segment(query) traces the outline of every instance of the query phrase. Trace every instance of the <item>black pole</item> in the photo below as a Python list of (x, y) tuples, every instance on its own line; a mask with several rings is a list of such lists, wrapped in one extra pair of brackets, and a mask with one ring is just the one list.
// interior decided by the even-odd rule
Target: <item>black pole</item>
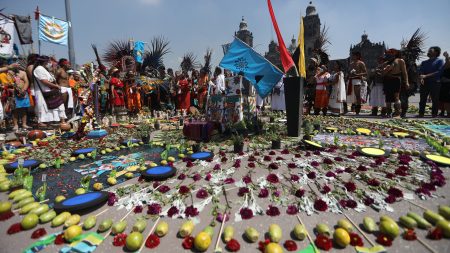
[(70, 0), (65, 0), (66, 19), (69, 24), (68, 33), (68, 50), (69, 60), (72, 66), (72, 68), (75, 68), (76, 64), (75, 59), (74, 47), (73, 38), (73, 31), (71, 19), (71, 13)]

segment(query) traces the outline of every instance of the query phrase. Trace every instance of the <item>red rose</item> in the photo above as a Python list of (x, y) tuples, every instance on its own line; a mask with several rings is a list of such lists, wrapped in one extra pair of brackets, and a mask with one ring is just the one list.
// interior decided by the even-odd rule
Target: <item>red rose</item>
[(268, 180), (266, 181), (270, 181), (269, 182), (274, 184), (279, 182), (279, 179), (277, 175), (275, 174), (269, 174), (266, 179)]
[(126, 241), (127, 234), (123, 233), (118, 233), (120, 234), (115, 235), (113, 239), (113, 245), (117, 247), (121, 247), (125, 245)]
[(295, 195), (296, 197), (301, 198), (304, 196), (305, 192), (305, 190), (303, 189), (298, 189), (297, 191), (296, 189)]
[(194, 237), (189, 236), (185, 238), (184, 239), (182, 243), (183, 248), (186, 249), (192, 249), (194, 241)]
[(200, 199), (204, 199), (209, 196), (208, 195), (208, 194), (206, 190), (202, 188), (203, 189), (201, 189), (196, 193), (196, 197)]
[(323, 212), (327, 210), (328, 208), (327, 203), (321, 199), (316, 199), (318, 200), (315, 200), (314, 204), (314, 208), (319, 211), (323, 211)]
[(269, 193), (268, 189), (264, 188), (262, 188), (259, 193), (258, 196), (260, 198), (264, 198), (268, 197)]
[(280, 212), (278, 208), (274, 206), (270, 205), (269, 206), (267, 210), (266, 209), (266, 214), (270, 216), (276, 216), (280, 215)]
[(357, 234), (355, 233), (349, 233), (350, 237), (350, 244), (355, 247), (356, 246), (362, 247), (364, 245), (363, 242), (362, 238)]
[(143, 209), (144, 208), (140, 205), (139, 205), (135, 207), (133, 211), (135, 213), (142, 213)]
[(183, 185), (182, 187), (181, 185), (178, 192), (183, 195), (184, 195), (190, 192), (190, 191), (189, 187)]
[(289, 251), (296, 251), (297, 249), (297, 243), (296, 245), (295, 241), (291, 240), (286, 240), (284, 244), (282, 245)]
[(327, 237), (323, 235), (319, 235), (315, 238), (317, 239), (314, 241), (316, 246), (320, 249), (327, 251), (331, 249), (332, 247), (332, 241)]
[(346, 182), (344, 185), (347, 190), (347, 191), (352, 192), (354, 192), (356, 189), (356, 184), (354, 182), (348, 181), (350, 182)]
[(238, 241), (234, 239), (231, 239), (226, 245), (226, 249), (231, 252), (236, 252), (240, 250), (240, 245)]
[(381, 234), (379, 234), (376, 240), (376, 242), (377, 242), (382, 245), (385, 246), (392, 246), (392, 241), (388, 236)]
[(251, 219), (253, 217), (253, 213), (251, 209), (247, 208), (242, 208), (240, 211), (241, 218), (245, 220)]
[(185, 211), (185, 215), (188, 217), (194, 217), (198, 215), (199, 213), (197, 209), (196, 207), (195, 209), (195, 207), (191, 205), (191, 206), (186, 207)]
[(160, 239), (157, 235), (153, 234), (151, 234), (147, 239), (145, 243), (145, 246), (148, 248), (153, 249), (151, 248), (156, 248), (160, 243)]

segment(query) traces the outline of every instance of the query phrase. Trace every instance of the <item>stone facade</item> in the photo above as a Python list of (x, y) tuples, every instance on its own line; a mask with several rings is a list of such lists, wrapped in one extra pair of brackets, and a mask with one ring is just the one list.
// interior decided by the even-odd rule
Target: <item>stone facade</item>
[(253, 47), (253, 34), (247, 28), (247, 23), (244, 18), (243, 16), (239, 27), (239, 31), (235, 32), (235, 36), (244, 42), (251, 47)]
[(321, 22), (318, 14), (316, 10), (315, 6), (312, 5), (312, 2), (310, 2), (309, 5), (306, 10), (306, 15), (307, 16), (303, 17), (304, 27), (305, 50), (305, 58), (307, 62), (313, 55), (314, 44), (319, 37), (320, 35), (321, 26)]
[(362, 60), (365, 62), (367, 70), (370, 71), (376, 68), (378, 64), (377, 63), (377, 59), (378, 57), (383, 55), (386, 50), (386, 47), (384, 42), (378, 43), (373, 43), (368, 39), (368, 35), (365, 33), (361, 36), (361, 40), (362, 41), (357, 44), (350, 47), (350, 57), (353, 51), (354, 52), (360, 52), (362, 56)]
[(269, 51), (265, 53), (264, 57), (268, 60), (274, 65), (276, 66), (281, 70), (283, 69), (281, 61), (280, 54), (278, 47), (278, 44), (273, 40), (272, 40), (269, 45)]

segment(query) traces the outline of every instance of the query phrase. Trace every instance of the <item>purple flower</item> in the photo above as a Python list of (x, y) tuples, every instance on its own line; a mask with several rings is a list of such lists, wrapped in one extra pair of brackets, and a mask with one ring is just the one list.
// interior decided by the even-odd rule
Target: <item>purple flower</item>
[(199, 181), (201, 179), (201, 175), (197, 173), (198, 174), (196, 174), (192, 177), (194, 181)]
[(179, 210), (174, 206), (173, 206), (170, 208), (169, 209), (167, 213), (168, 217), (172, 218), (173, 216), (178, 214), (179, 212)]
[(235, 182), (236, 181), (232, 178), (228, 178), (224, 180), (224, 183), (227, 184), (231, 184)]
[(309, 179), (315, 179), (316, 177), (316, 173), (313, 171), (312, 171), (308, 173), (307, 176)]
[(187, 217), (194, 217), (198, 215), (199, 213), (197, 209), (198, 208), (196, 208), (191, 205), (191, 206), (186, 207), (185, 212), (184, 212), (186, 216)]
[(293, 169), (297, 167), (295, 163), (288, 163), (288, 167), (289, 169)]
[(204, 189), (203, 188), (201, 189), (196, 193), (196, 197), (200, 199), (206, 199), (204, 198), (208, 197), (208, 192)]
[(276, 216), (280, 215), (280, 212), (278, 208), (274, 206), (270, 205), (269, 206), (267, 210), (266, 209), (266, 214), (270, 216)]
[(255, 168), (255, 163), (251, 162), (249, 162), (247, 166), (250, 168)]
[(304, 196), (305, 192), (305, 190), (303, 189), (297, 189), (295, 193), (295, 196), (299, 198), (302, 198)]
[(245, 220), (251, 219), (253, 216), (253, 211), (251, 209), (247, 208), (241, 208), (240, 213), (242, 219)]
[(289, 205), (287, 208), (286, 213), (290, 215), (296, 215), (299, 211), (300, 210), (296, 207), (298, 206), (293, 205)]
[(275, 184), (279, 182), (279, 179), (277, 175), (275, 174), (269, 174), (266, 179), (271, 183)]
[(190, 192), (190, 188), (186, 186), (182, 185), (179, 189), (178, 192), (183, 195), (188, 194)]
[(187, 176), (183, 173), (181, 173), (178, 177), (179, 180), (184, 180), (186, 177)]
[(333, 172), (329, 171), (325, 174), (327, 177), (334, 178), (336, 177), (336, 174)]
[(300, 177), (297, 175), (291, 175), (291, 176), (290, 180), (294, 182), (295, 182), (299, 181)]
[(220, 170), (221, 169), (221, 165), (220, 164), (216, 164), (213, 169), (214, 170)]
[(280, 197), (281, 193), (279, 190), (276, 189), (272, 192), (273, 196), (278, 197)]
[(153, 204), (148, 205), (148, 209), (147, 214), (152, 215), (157, 215), (161, 212), (161, 208), (162, 209), (160, 204), (156, 203), (151, 203)]
[(238, 196), (242, 197), (243, 196), (246, 194), (247, 194), (251, 191), (248, 190), (250, 189), (246, 187), (240, 187), (238, 191)]
[(262, 188), (259, 193), (258, 196), (260, 198), (267, 198), (269, 194), (269, 193), (268, 189), (264, 188)]
[[(216, 220), (221, 223), (223, 222), (223, 218), (225, 216), (221, 213), (218, 213), (216, 219)], [(229, 220), (230, 216), (229, 212), (226, 217), (226, 218), (225, 222)]]
[(163, 185), (159, 187), (158, 190), (160, 193), (165, 193), (169, 191), (170, 189), (170, 187), (165, 185)]
[(312, 161), (311, 164), (311, 166), (315, 167), (319, 167), (320, 166), (319, 162), (315, 161)]
[(244, 176), (243, 181), (245, 184), (249, 184), (253, 182), (252, 181), (251, 177), (247, 175), (248, 176)]

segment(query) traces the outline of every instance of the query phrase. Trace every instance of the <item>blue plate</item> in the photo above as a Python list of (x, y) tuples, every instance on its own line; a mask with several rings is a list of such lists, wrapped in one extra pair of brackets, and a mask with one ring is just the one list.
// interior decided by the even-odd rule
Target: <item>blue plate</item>
[(75, 134), (75, 132), (66, 132), (62, 134), (61, 137), (61, 138), (66, 139), (73, 137)]
[(106, 130), (102, 129), (100, 130), (94, 130), (89, 132), (86, 137), (89, 139), (97, 139), (105, 137), (108, 134)]
[(195, 153), (194, 153), (188, 156), (189, 159), (196, 160), (206, 160), (211, 158), (215, 155), (211, 152), (197, 152)]
[(155, 166), (157, 167), (150, 168), (142, 172), (141, 174), (145, 179), (153, 181), (157, 181), (164, 180), (173, 176), (176, 174), (176, 170), (174, 167), (168, 166)]
[(76, 150), (72, 153), (75, 155), (86, 154), (90, 153), (96, 149), (94, 148), (86, 148), (82, 149)]
[[(34, 169), (38, 167), (41, 163), (40, 161), (32, 159), (28, 160), (24, 160), (24, 162), (23, 167), (25, 168)], [(12, 163), (7, 164), (4, 166), (5, 170), (9, 173), (12, 173), (18, 167), (18, 163), (17, 161)]]
[(65, 211), (73, 213), (79, 213), (87, 209), (91, 209), (103, 205), (108, 199), (108, 192), (101, 191), (99, 192), (90, 192), (72, 197), (62, 201), (62, 202), (54, 204), (54, 210), (59, 213)]

